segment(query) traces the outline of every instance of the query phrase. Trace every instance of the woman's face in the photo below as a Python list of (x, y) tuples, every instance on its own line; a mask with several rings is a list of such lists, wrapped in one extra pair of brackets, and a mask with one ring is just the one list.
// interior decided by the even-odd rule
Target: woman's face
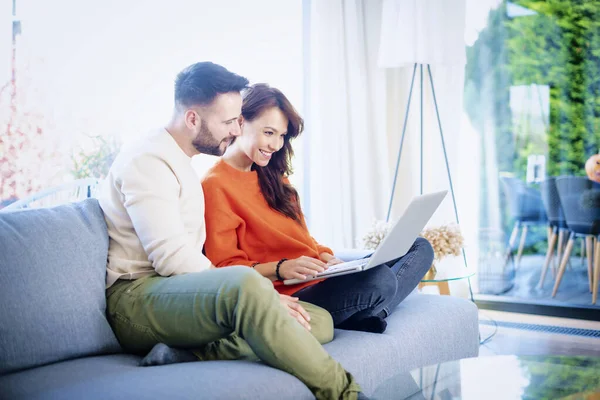
[(273, 107), (266, 110), (257, 118), (251, 121), (243, 120), (242, 134), (236, 140), (244, 152), (253, 162), (262, 167), (267, 166), (273, 154), (282, 148), (284, 143), (284, 138), (287, 133), (288, 120), (281, 110), (277, 107)]

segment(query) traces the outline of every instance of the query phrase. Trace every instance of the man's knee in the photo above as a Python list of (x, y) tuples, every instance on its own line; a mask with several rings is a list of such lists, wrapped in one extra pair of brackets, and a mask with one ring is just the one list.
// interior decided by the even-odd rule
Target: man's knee
[(229, 287), (237, 293), (240, 298), (259, 300), (266, 300), (267, 298), (271, 300), (275, 292), (272, 283), (253, 269), (243, 266), (234, 266), (232, 267), (227, 267), (228, 273), (227, 279)]
[(272, 283), (268, 279), (264, 277), (254, 269), (242, 266), (237, 266), (233, 267), (229, 267), (234, 271), (235, 276), (235, 280), (240, 289), (245, 292), (256, 292), (263, 291), (267, 289), (273, 290)]
[(326, 310), (310, 303), (300, 302), (301, 304), (309, 314), (311, 319), (310, 321), (311, 331), (312, 335), (322, 344), (324, 344), (332, 341), (334, 336), (334, 327), (333, 320), (329, 312)]

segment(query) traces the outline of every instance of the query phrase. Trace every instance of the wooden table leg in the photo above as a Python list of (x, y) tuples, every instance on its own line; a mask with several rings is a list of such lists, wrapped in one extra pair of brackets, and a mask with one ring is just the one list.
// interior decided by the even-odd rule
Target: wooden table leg
[(443, 282), (439, 282), (438, 287), (441, 295), (450, 295), (449, 284), (447, 281), (441, 281)]
[(423, 287), (428, 286), (437, 286), (440, 294), (443, 295), (450, 295), (449, 285), (447, 281), (441, 281), (439, 282), (423, 282), (419, 283), (418, 288), (421, 290)]

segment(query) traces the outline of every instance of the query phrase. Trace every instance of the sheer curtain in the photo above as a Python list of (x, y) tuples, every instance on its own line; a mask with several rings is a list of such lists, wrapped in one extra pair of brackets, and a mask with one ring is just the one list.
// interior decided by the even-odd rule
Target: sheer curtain
[[(475, 270), (478, 262), (479, 200), (479, 175), (481, 159), (479, 137), (469, 126), (463, 111), (464, 74), (466, 59), (465, 28), (466, 24), (466, 2), (462, 0), (449, 2), (442, 0), (385, 0), (383, 4), (379, 60), (380, 66), (389, 68), (389, 75), (394, 76), (398, 91), (391, 104), (400, 102), (405, 110), (414, 63), (430, 64), (434, 87), (460, 222), (461, 231), (465, 239), (465, 249), (470, 270)], [(440, 133), (427, 67), (423, 66), (423, 93), (423, 192), (450, 189)], [(420, 111), (421, 107), (419, 66), (417, 71), (406, 135), (411, 139), (405, 142), (392, 215), (398, 215), (412, 196), (419, 193), (420, 149)], [(450, 192), (428, 225), (435, 226), (455, 222), (454, 208)], [(462, 257), (448, 257), (437, 264), (438, 276), (456, 276), (464, 272), (464, 262)], [(401, 135), (404, 112), (390, 116), (394, 125), (388, 131), (390, 142), (398, 142)], [(467, 292), (464, 282), (454, 283), (456, 291)], [(398, 145), (391, 145), (392, 155), (397, 158)]]
[(305, 147), (307, 157), (305, 163), (305, 186), (309, 189), (302, 200), (312, 234), (323, 243), (336, 248), (353, 248), (368, 229), (375, 218), (381, 219), (384, 215), (390, 177), (388, 170), (386, 130), (385, 71), (377, 66), (381, 1), (335, 1), (309, 1), (307, 9), (310, 23), (307, 61), (309, 66), (307, 80), (308, 90)]
[[(465, 8), (463, 2), (451, 2), (455, 9), (442, 9), (434, 12), (441, 24), (430, 25), (417, 18), (419, 13), (429, 13), (428, 5), (414, 0), (384, 1), (312, 1), (310, 5), (309, 89), (306, 148), (309, 155), (305, 167), (309, 197), (302, 200), (308, 205), (310, 230), (318, 240), (336, 247), (360, 246), (360, 238), (369, 230), (374, 219), (385, 220), (405, 114), (414, 62), (427, 55), (423, 47), (434, 52), (438, 60), (448, 60), (447, 65), (434, 65), (432, 70), (446, 147), (454, 185), (462, 231), (466, 241), (469, 265), (477, 265), (477, 246), (479, 191), (479, 138), (465, 123), (462, 105), (465, 51), (464, 34)], [(419, 77), (417, 71), (392, 213), (392, 220), (398, 217), (413, 196), (419, 194), (419, 174), (420, 118)], [(428, 75), (425, 74), (423, 83), (424, 137), (424, 192), (449, 189), (446, 169)], [(455, 221), (450, 193), (431, 221), (431, 227)], [(440, 269), (451, 275), (465, 265), (460, 257), (445, 259)], [(436, 33), (453, 37), (454, 47), (423, 37), (428, 29), (437, 29)], [(397, 48), (398, 38), (415, 38), (415, 44), (409, 52), (400, 54)]]
[(23, 55), (31, 65), (37, 86), (47, 94), (49, 107), (58, 122), (76, 124), (79, 129), (92, 129), (105, 132), (119, 131), (128, 136), (163, 123), (170, 117), (172, 105), (172, 88), (175, 76), (183, 67), (198, 61), (213, 61), (249, 78), (252, 82), (268, 82), (284, 91), (295, 105), (302, 106), (301, 33), (301, 1), (258, 0), (251, 3), (234, 0), (213, 1), (205, 0), (194, 1), (176, 0), (149, 2), (141, 0), (106, 0), (102, 2), (88, 0), (20, 1), (19, 14), (23, 22)]
[[(66, 169), (70, 166), (72, 149), (86, 142), (87, 136), (113, 136), (122, 141), (132, 140), (147, 130), (163, 125), (170, 117), (173, 101), (173, 84), (176, 74), (187, 65), (200, 61), (213, 61), (249, 78), (252, 83), (266, 82), (282, 90), (302, 113), (303, 102), (302, 57), (302, 0), (258, 0), (251, 2), (235, 0), (210, 1), (164, 0), (151, 2), (140, 0), (107, 0), (100, 2), (89, 0), (17, 0), (17, 11), (23, 27), (19, 45), (19, 61), (27, 67), (27, 74), (36, 90), (35, 100), (49, 125), (61, 145)], [(201, 174), (215, 160), (200, 156), (194, 161)], [(302, 191), (300, 175), (291, 177)], [(4, 72), (4, 59), (0, 57), (0, 72)], [(2, 7), (4, 14), (10, 16), (10, 7)], [(6, 40), (0, 40), (0, 49), (6, 48)], [(10, 43), (10, 31), (5, 30), (6, 36)], [(301, 166), (296, 164), (296, 171), (302, 172)]]

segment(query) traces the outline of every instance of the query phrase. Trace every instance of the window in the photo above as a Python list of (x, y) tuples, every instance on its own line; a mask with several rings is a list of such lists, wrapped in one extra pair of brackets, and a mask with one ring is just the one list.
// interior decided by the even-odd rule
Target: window
[[(562, 226), (560, 252), (568, 268), (557, 285), (555, 266), (562, 260), (551, 260), (543, 286), (540, 282), (550, 240), (546, 216), (550, 212), (543, 193), (548, 193), (547, 178), (558, 177), (572, 181), (585, 179), (585, 161), (598, 151), (600, 144), (599, 60), (600, 32), (600, 1), (563, 0), (548, 2), (543, 0), (513, 1), (472, 1), (473, 9), (467, 15), (468, 39), (464, 108), (471, 126), (481, 136), (481, 148), (472, 150), (482, 152), (479, 172), (481, 189), (480, 198), (479, 264), (478, 279), (480, 293), (528, 302), (563, 307), (590, 307), (593, 299), (589, 291), (588, 262), (585, 258), (588, 246), (579, 236), (571, 245), (570, 257), (563, 257), (568, 252), (566, 227)], [(562, 206), (590, 210), (598, 205), (598, 190), (590, 190), (579, 195), (573, 192), (564, 197), (575, 197), (579, 203), (565, 203), (560, 195)], [(552, 290), (556, 284), (558, 289), (555, 297)]]
[[(106, 0), (101, 2), (86, 0), (16, 0), (17, 16), (23, 26), (16, 42), (17, 57), (15, 65), (17, 102), (12, 114), (6, 111), (10, 100), (10, 87), (2, 95), (2, 124), (0, 150), (1, 170), (0, 201), (20, 198), (45, 187), (88, 174), (98, 175), (105, 171), (107, 165), (98, 162), (98, 155), (111, 154), (120, 144), (168, 121), (172, 108), (173, 81), (178, 71), (193, 62), (210, 60), (249, 78), (251, 83), (266, 82), (282, 90), (301, 113), (303, 99), (302, 62), (302, 1), (261, 0), (250, 2), (227, 0), (218, 2), (173, 0), (159, 2)], [(0, 37), (0, 75), (3, 84), (10, 81), (11, 31), (11, 7), (5, 7), (3, 1)], [(214, 161), (200, 156), (194, 163), (200, 172)], [(295, 171), (301, 172), (301, 145), (297, 143)], [(291, 178), (301, 191), (302, 180)], [(11, 132), (6, 130), (13, 117)]]

